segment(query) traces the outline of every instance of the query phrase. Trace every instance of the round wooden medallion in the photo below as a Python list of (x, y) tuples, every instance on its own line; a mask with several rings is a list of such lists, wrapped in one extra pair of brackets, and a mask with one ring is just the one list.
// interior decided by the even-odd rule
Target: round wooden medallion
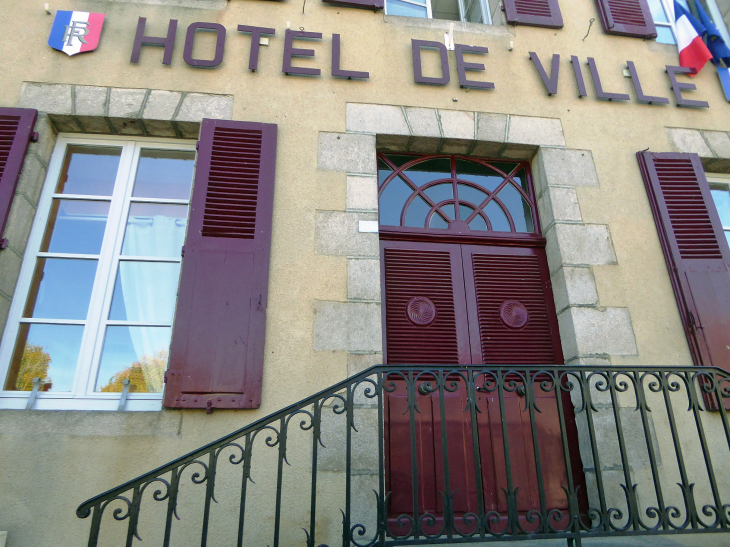
[(408, 302), (406, 306), (406, 313), (410, 321), (414, 324), (420, 326), (426, 326), (432, 324), (436, 317), (436, 306), (428, 297), (413, 297)]
[(500, 318), (505, 325), (510, 328), (517, 329), (524, 327), (527, 323), (529, 319), (529, 313), (526, 307), (521, 302), (514, 300), (507, 300), (502, 303), (499, 310)]

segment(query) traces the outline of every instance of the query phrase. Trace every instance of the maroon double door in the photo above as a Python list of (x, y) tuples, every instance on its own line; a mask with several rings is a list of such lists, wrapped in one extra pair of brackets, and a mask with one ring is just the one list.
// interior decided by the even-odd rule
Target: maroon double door
[[(544, 249), (532, 247), (445, 244), (381, 240), (381, 258), (384, 294), (385, 355), (387, 364), (482, 365), (550, 365), (563, 363), (556, 317)], [(386, 396), (386, 490), (391, 492), (388, 508), (391, 532), (398, 535), (410, 534), (410, 524), (398, 525), (398, 515), (414, 515), (414, 494), (417, 498), (418, 516), (429, 512), (437, 518), (434, 525), (424, 524), (424, 531), (431, 533), (440, 529), (444, 510), (445, 466), (448, 470), (457, 527), (465, 534), (475, 527), (459, 516), (479, 512), (477, 470), (480, 466), (483, 511), (497, 511), (503, 515), (502, 524), (495, 524), (493, 532), (507, 525), (507, 461), (505, 457), (505, 429), (507, 433), (513, 491), (517, 487), (516, 503), (522, 525), (529, 531), (537, 526), (525, 520), (528, 511), (541, 509), (538, 482), (539, 478), (530, 415), (526, 410), (524, 390), (504, 391), (504, 412), (497, 391), (478, 391), (475, 428), (472, 423), (465, 382), (454, 373), (455, 390), (442, 393), (420, 390), (416, 397), (417, 413), (408, 408), (406, 381), (393, 376), (394, 391)], [(566, 470), (555, 391), (544, 392), (535, 386), (536, 422), (545, 509), (568, 509)], [(412, 445), (416, 449), (417, 486), (414, 490)], [(443, 429), (447, 444), (448, 467), (443, 463)], [(411, 417), (415, 419), (415, 445), (411, 444)], [(569, 419), (569, 427), (574, 437), (574, 423)], [(560, 529), (564, 524), (553, 522)]]

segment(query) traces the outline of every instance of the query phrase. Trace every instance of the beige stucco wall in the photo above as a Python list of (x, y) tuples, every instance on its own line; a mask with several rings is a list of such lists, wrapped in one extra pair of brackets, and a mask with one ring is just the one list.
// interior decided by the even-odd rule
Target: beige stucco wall
[[(646, 94), (671, 97), (664, 66), (677, 64), (676, 48), (638, 39), (607, 36), (596, 22), (584, 40), (590, 18), (599, 18), (593, 1), (563, 3), (563, 30), (522, 27), (455, 25), (455, 42), (490, 47), (482, 61), (488, 68), (481, 78), (496, 83), (494, 91), (460, 90), (454, 57), (450, 52), (451, 83), (442, 88), (413, 84), (410, 39), (442, 40), (449, 23), (384, 16), (380, 13), (324, 6), (321, 2), (210, 1), (216, 10), (199, 9), (207, 2), (53, 1), (50, 8), (106, 13), (106, 23), (98, 51), (70, 58), (45, 45), (52, 22), (40, 0), (7, 0), (0, 21), (2, 72), (0, 106), (18, 106), (24, 82), (35, 82), (211, 93), (233, 96), (232, 118), (278, 124), (278, 153), (262, 408), (252, 411), (128, 413), (0, 411), (0, 530), (9, 530), (8, 547), (81, 545), (89, 523), (73, 516), (77, 504), (88, 498), (348, 376), (348, 350), (317, 343), (315, 315), (324, 305), (359, 300), (348, 293), (348, 254), (324, 251), (316, 226), (327, 211), (347, 211), (347, 171), (321, 167), (321, 134), (346, 132), (347, 103), (380, 104), (558, 119), (565, 148), (591, 151), (598, 184), (574, 186), (583, 224), (606, 226), (615, 256), (589, 265), (597, 290), (593, 310), (616, 309), (629, 319), (636, 347), (614, 353), (599, 351), (593, 357), (623, 365), (690, 365), (691, 361), (635, 155), (638, 150), (671, 151), (679, 146), (669, 139), (666, 127), (721, 131), (730, 130), (730, 110), (711, 66), (691, 81), (700, 88), (686, 97), (709, 101), (710, 109), (678, 109), (672, 96), (668, 107), (637, 104), (630, 80), (621, 75), (627, 59), (635, 61)], [(220, 22), (228, 31), (224, 63), (216, 69), (195, 69), (182, 62), (185, 29), (194, 21)], [(315, 60), (297, 60), (296, 65), (322, 68), (321, 78), (286, 76), (280, 72), (286, 27), (324, 33), (324, 40), (297, 44), (317, 51)], [(147, 17), (147, 35), (164, 35), (170, 17), (180, 20), (172, 66), (161, 65), (162, 48), (144, 47), (139, 65), (128, 63), (138, 16)], [(260, 52), (258, 73), (247, 71), (250, 36), (235, 32), (238, 24), (275, 27), (276, 35)], [(552, 53), (562, 54), (558, 96), (548, 97), (527, 52), (536, 51), (547, 67)], [(342, 34), (344, 68), (371, 72), (368, 81), (341, 80), (330, 77), (331, 33)], [(633, 99), (627, 103), (597, 101), (585, 59), (595, 57), (605, 90), (629, 93)], [(577, 54), (583, 64), (588, 97), (578, 99), (569, 57)], [(0, 276), (10, 276), (21, 256), (2, 258)], [(201, 34), (196, 52), (210, 52), (212, 36)], [(2, 289), (3, 315), (13, 290), (5, 284)], [(366, 356), (349, 355), (349, 362), (379, 360)], [(527, 126), (522, 143), (532, 134)]]

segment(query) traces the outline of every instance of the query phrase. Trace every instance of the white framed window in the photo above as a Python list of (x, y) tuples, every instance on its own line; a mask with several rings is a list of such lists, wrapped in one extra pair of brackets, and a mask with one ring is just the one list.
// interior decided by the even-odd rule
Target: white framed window
[(707, 179), (710, 186), (712, 197), (721, 221), (726, 238), (730, 245), (730, 175), (725, 175), (712, 173), (706, 173)]
[[(676, 44), (676, 34), (674, 4), (674, 0), (648, 0), (648, 2), (657, 31), (657, 42), (668, 44)], [(726, 43), (730, 45), (730, 39), (719, 9), (715, 0), (707, 0), (708, 14), (718, 29)], [(680, 5), (690, 13), (691, 11), (686, 0), (677, 0)]]
[(385, 11), (387, 15), (395, 15), (466, 22), (492, 24), (491, 16), (486, 0), (385, 0)]
[(61, 134), (54, 149), (0, 348), (0, 408), (25, 408), (34, 376), (42, 379), (34, 409), (84, 409), (117, 410), (124, 379), (130, 380), (127, 410), (159, 410), (172, 326), (195, 161), (195, 142), (169, 139), (128, 138)]

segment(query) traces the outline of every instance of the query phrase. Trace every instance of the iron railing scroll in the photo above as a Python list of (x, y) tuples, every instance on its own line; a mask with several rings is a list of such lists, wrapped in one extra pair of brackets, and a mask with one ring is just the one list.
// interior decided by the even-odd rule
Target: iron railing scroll
[(104, 545), (220, 545), (289, 547), (354, 546), (440, 544), (557, 538), (579, 546), (582, 539), (599, 536), (730, 532), (730, 425), (723, 401), (730, 396), (730, 374), (720, 369), (691, 367), (635, 368), (576, 366), (531, 367), (399, 365), (372, 367), (329, 388), (79, 505), (76, 516), (90, 519), (89, 547)]

